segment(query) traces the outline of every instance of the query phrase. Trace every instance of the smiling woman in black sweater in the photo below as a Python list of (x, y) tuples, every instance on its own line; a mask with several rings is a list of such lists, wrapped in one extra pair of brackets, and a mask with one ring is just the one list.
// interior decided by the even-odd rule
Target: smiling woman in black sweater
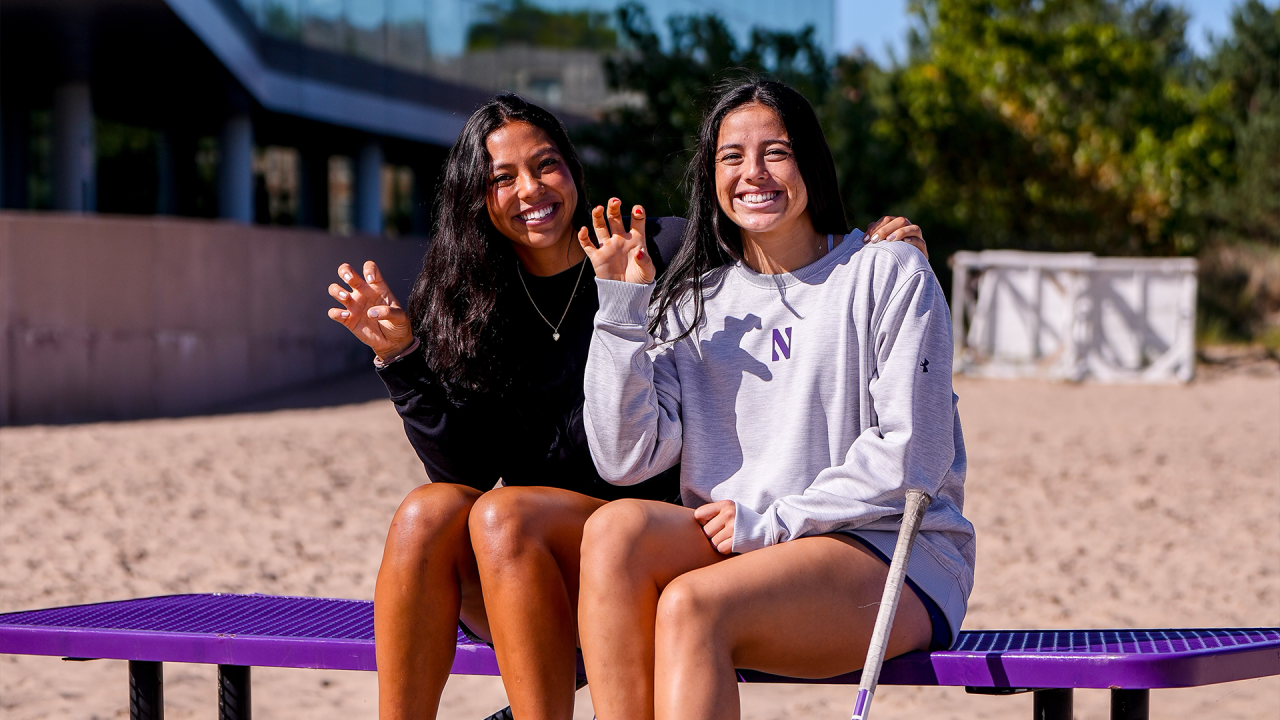
[[(442, 183), (433, 240), (405, 311), (388, 289), (375, 264), (367, 261), (359, 272), (344, 263), (329, 293), (343, 306), (328, 313), (376, 352), (376, 364), (431, 482), (414, 489), (399, 506), (389, 530), (374, 596), (380, 718), (433, 718), (452, 663), (457, 625), (494, 644), (513, 714), (522, 720), (571, 717), (575, 687), (576, 613), (581, 531), (589, 515), (609, 500), (625, 496), (674, 501), (678, 494), (678, 468), (632, 487), (615, 487), (600, 479), (591, 460), (582, 420), (584, 370), (598, 301), (591, 267), (574, 231), (591, 224), (600, 238), (615, 232), (640, 233), (660, 273), (684, 232), (680, 218), (646, 219), (638, 207), (628, 232), (617, 199), (588, 213), (581, 165), (562, 125), (553, 115), (510, 94), (487, 102), (471, 116), (450, 153)], [(907, 239), (923, 249), (918, 228), (899, 218), (884, 219), (875, 227), (888, 239)]]

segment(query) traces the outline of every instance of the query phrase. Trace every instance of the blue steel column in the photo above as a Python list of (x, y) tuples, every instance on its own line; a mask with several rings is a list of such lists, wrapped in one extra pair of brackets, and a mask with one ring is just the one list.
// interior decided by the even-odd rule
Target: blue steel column
[(218, 192), (219, 217), (243, 223), (252, 223), (254, 216), (254, 192), (252, 166), (253, 156), (253, 122), (247, 114), (233, 116), (226, 121), (221, 134)]
[(383, 152), (380, 144), (372, 140), (362, 148), (356, 160), (353, 197), (354, 225), (357, 232), (364, 234), (381, 235), (383, 231), (382, 196), (382, 176)]
[(96, 186), (94, 125), (90, 87), (87, 82), (71, 82), (58, 87), (54, 94), (53, 121), (53, 172), (54, 208), (61, 211), (80, 212), (93, 212), (96, 208)]

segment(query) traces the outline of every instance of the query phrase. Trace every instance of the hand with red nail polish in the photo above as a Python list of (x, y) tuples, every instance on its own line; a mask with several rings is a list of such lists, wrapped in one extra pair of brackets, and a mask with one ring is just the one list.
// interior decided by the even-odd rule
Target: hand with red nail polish
[(625, 229), (621, 215), (621, 200), (611, 197), (607, 208), (597, 206), (592, 212), (595, 242), (586, 226), (580, 229), (578, 239), (594, 267), (597, 278), (644, 284), (653, 283), (657, 272), (650, 256), (646, 250), (645, 215), (643, 208), (638, 205), (633, 207), (629, 232)]

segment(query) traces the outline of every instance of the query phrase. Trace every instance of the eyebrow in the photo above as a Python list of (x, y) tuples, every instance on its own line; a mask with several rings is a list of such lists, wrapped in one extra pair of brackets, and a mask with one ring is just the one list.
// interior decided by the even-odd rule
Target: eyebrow
[[(561, 154), (555, 145), (551, 144), (536, 152), (533, 157), (537, 163), (549, 156), (552, 155), (560, 156)], [(519, 164), (515, 161), (499, 162), (495, 161), (491, 161), (491, 167), (490, 172), (496, 172), (498, 169)]]
[[(766, 145), (773, 144), (782, 144), (790, 148), (791, 146), (791, 142), (783, 139), (769, 139), (762, 142)], [(717, 153), (729, 149), (741, 149), (743, 146), (737, 143), (731, 143), (720, 146), (717, 150)]]

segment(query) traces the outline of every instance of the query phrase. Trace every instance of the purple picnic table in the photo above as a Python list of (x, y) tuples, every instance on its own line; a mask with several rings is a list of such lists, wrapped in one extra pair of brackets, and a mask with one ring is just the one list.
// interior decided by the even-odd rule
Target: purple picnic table
[[(157, 597), (0, 614), (0, 653), (57, 656), (75, 659), (117, 658), (130, 661), (131, 719), (158, 720), (163, 717), (162, 662), (206, 663), (219, 665), (220, 719), (250, 720), (249, 667), (260, 666), (374, 671), (373, 603), (353, 600), (259, 595), (197, 594)], [(1147, 718), (1150, 689), (1200, 686), (1280, 674), (1280, 628), (1210, 628), (1198, 629), (963, 631), (954, 647), (945, 651), (911, 653), (886, 662), (879, 683), (888, 685), (963, 686), (970, 692), (989, 694), (1035, 693), (1036, 720), (1071, 719), (1073, 688), (1109, 688), (1112, 692), (1112, 720)], [(459, 633), (453, 674), (498, 675), (498, 667), (491, 647), (469, 640)], [(821, 680), (787, 678), (746, 670), (739, 672), (742, 682), (825, 683), (858, 684), (859, 672)]]

